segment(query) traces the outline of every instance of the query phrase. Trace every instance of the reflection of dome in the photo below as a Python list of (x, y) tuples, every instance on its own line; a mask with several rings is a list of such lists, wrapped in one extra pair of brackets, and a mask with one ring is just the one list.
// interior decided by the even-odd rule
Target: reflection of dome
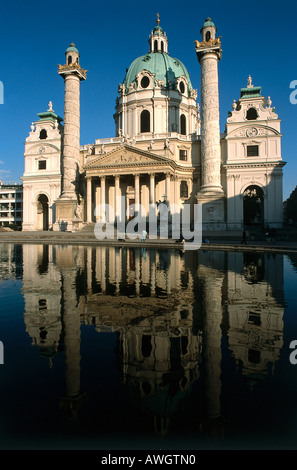
[(182, 62), (172, 57), (166, 52), (149, 53), (139, 57), (133, 61), (126, 74), (124, 81), (126, 89), (128, 88), (131, 83), (135, 81), (138, 74), (145, 70), (155, 75), (155, 80), (163, 80), (163, 86), (167, 88), (175, 87), (175, 80), (183, 76), (185, 76), (188, 82), (188, 90), (192, 89), (192, 87), (187, 69)]
[(155, 431), (157, 435), (165, 435), (168, 430), (170, 417), (172, 417), (177, 411), (182, 402), (189, 396), (192, 388), (192, 383), (187, 382), (187, 386), (183, 390), (182, 383), (184, 376), (184, 369), (181, 367), (178, 373), (174, 373), (164, 374), (163, 379), (164, 383), (160, 383), (160, 379), (161, 378), (141, 381), (141, 378), (137, 379), (128, 376), (126, 384), (131, 394), (132, 399), (140, 408), (149, 410), (154, 417), (154, 421)]

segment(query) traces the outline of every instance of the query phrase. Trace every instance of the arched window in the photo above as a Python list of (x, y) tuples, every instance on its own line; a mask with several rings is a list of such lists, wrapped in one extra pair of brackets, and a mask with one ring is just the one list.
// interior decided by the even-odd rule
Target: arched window
[(256, 120), (258, 118), (258, 114), (255, 108), (249, 108), (246, 114), (246, 119), (249, 120)]
[(68, 56), (68, 64), (69, 66), (72, 62), (72, 56), (70, 56), (72, 55)]
[(208, 31), (206, 32), (205, 41), (208, 42), (210, 40), (211, 36), (210, 32)]
[(157, 52), (158, 50), (158, 42), (156, 39), (154, 42), (154, 52)]
[(185, 86), (184, 82), (181, 81), (179, 85), (180, 91), (183, 95), (185, 92)]
[(40, 140), (41, 138), (42, 140), (47, 138), (47, 131), (44, 129), (43, 128), (40, 132), (39, 136)]
[(186, 118), (184, 114), (183, 113), (180, 117), (180, 134), (185, 135), (186, 135)]
[(164, 50), (164, 44), (162, 40), (161, 45), (161, 51), (163, 54)]
[(151, 336), (149, 335), (143, 335), (142, 337), (142, 341), (141, 350), (143, 357), (148, 357), (150, 356), (152, 351), (152, 347)]
[(150, 112), (147, 110), (143, 110), (140, 117), (140, 131), (141, 133), (150, 132)]

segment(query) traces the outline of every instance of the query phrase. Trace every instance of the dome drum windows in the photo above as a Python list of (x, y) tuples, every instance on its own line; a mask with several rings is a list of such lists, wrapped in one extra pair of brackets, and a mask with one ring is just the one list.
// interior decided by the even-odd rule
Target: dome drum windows
[(188, 82), (185, 76), (180, 76), (182, 77), (177, 78), (176, 83), (176, 90), (183, 95), (185, 95), (188, 89)]
[(136, 77), (137, 83), (137, 90), (139, 91), (148, 89), (153, 88), (153, 79), (155, 76), (155, 75), (146, 70), (141, 71)]
[(182, 135), (186, 135), (187, 133), (187, 123), (186, 116), (183, 114), (181, 114), (180, 119), (180, 134)]
[(148, 88), (149, 84), (150, 84), (150, 80), (148, 76), (144, 75), (141, 80), (140, 84), (142, 88)]
[(140, 132), (143, 133), (149, 133), (150, 131), (150, 113), (148, 110), (144, 110), (141, 112), (140, 119)]

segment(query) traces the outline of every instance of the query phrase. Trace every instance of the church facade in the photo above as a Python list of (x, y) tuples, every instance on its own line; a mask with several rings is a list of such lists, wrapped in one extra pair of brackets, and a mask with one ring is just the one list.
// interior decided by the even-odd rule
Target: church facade
[(126, 73), (124, 81), (119, 85), (114, 116), (116, 133), (114, 137), (96, 140), (90, 145), (80, 144), (80, 82), (86, 80), (86, 71), (81, 67), (79, 51), (73, 43), (66, 51), (66, 63), (59, 66), (58, 72), (64, 80), (65, 91), (63, 119), (56, 114), (50, 101), (47, 111), (38, 114), (39, 119), (32, 123), (30, 132), (25, 143), (25, 170), (23, 176), (23, 230), (65, 230), (76, 231), (99, 222), (127, 222), (138, 216), (147, 221), (152, 206), (158, 210), (160, 202), (168, 207), (169, 219), (175, 214), (181, 215), (187, 205), (193, 220), (195, 205), (202, 204), (202, 226), (204, 231), (241, 230), (248, 227), (281, 228), (283, 220), (282, 199), (282, 180), (284, 163), (282, 159), (280, 121), (269, 96), (265, 98), (261, 93), (261, 87), (253, 85), (251, 76), (235, 101), (228, 116), (224, 134), (220, 132), (218, 64), (221, 58), (221, 40), (211, 19), (207, 18), (201, 29), (201, 41), (195, 41), (195, 49), (200, 66), (201, 79), (200, 104), (186, 67), (179, 59), (171, 57), (168, 51), (168, 39), (158, 20), (149, 38), (149, 52), (133, 61)]

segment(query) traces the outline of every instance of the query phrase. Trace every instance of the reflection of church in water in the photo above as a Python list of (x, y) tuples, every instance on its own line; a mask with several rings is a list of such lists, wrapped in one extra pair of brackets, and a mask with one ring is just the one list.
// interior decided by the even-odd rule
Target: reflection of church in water
[[(24, 270), (23, 277), (23, 291), (25, 302), (25, 326), (34, 346), (38, 346), (41, 355), (48, 357), (51, 367), (55, 367), (55, 357), (63, 347), (66, 364), (66, 392), (62, 400), (68, 416), (78, 413), (83, 401), (81, 390), (81, 336), (84, 325), (92, 325), (98, 333), (112, 332), (117, 334), (116, 353), (122, 381), (132, 396), (133, 402), (152, 413), (155, 432), (163, 435), (169, 430), (170, 419), (191, 393), (194, 383), (203, 379), (203, 411), (198, 420), (210, 430), (221, 419), (222, 359), (222, 335), (227, 332), (228, 345), (237, 366), (251, 389), (257, 381), (263, 381), (278, 360), (283, 341), (283, 305), (281, 301), (283, 282), (282, 255), (277, 255), (213, 252), (196, 252), (194, 260), (193, 253), (164, 250), (119, 249), (110, 247), (33, 246), (24, 244), (23, 251)], [(98, 356), (95, 361), (105, 360)]]

